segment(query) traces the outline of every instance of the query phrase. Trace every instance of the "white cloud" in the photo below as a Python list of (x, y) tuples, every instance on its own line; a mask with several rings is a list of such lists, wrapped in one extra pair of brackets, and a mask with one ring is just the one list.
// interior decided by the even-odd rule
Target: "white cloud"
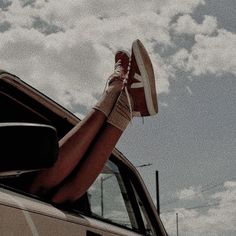
[(169, 17), (170, 21), (174, 16), (178, 15), (183, 14), (188, 14), (194, 12), (194, 11), (198, 6), (206, 4), (204, 0), (166, 0), (168, 1), (164, 1), (163, 5), (161, 8), (161, 14)]
[[(178, 212), (179, 218), (179, 227), (181, 231), (186, 233), (186, 235), (202, 235), (208, 233), (211, 235), (235, 235), (236, 231), (236, 181), (229, 181), (224, 183), (224, 190), (211, 195), (207, 197), (208, 201), (209, 199), (212, 201), (202, 204), (194, 209), (182, 208), (178, 208), (174, 210), (174, 212), (165, 213), (161, 215), (163, 221), (170, 235), (175, 235), (176, 229), (175, 213)], [(186, 190), (180, 191), (186, 194)], [(211, 202), (217, 201), (217, 204)], [(206, 209), (204, 206), (208, 206)], [(205, 212), (201, 210), (205, 209)]]
[(154, 51), (154, 47), (156, 43), (162, 44), (163, 46), (172, 44), (169, 33), (166, 29), (166, 22), (165, 18), (155, 13), (161, 4), (152, 1), (146, 2), (142, 1), (130, 2), (120, 2), (117, 8), (117, 1), (109, 1), (109, 5), (104, 1), (79, 2), (70, 0), (66, 2), (62, 1), (36, 1), (31, 4), (22, 4), (18, 1), (13, 1), (6, 11), (0, 11), (2, 19), (7, 19), (10, 25), (9, 29), (1, 34), (0, 49), (1, 56), (0, 60), (2, 69), (12, 72), (55, 99), (70, 109), (77, 102), (90, 108), (96, 101), (97, 94), (101, 93), (107, 77), (112, 73), (114, 61), (114, 52), (119, 48), (129, 50), (134, 39), (139, 38), (143, 41), (153, 60), (154, 68), (158, 75), (158, 88), (159, 92), (168, 92), (169, 86), (168, 80), (171, 75), (169, 68)]
[(189, 86), (186, 86), (186, 89), (189, 95), (191, 96), (193, 93)]
[(180, 190), (177, 194), (177, 197), (181, 200), (191, 200), (197, 197), (198, 197), (198, 198), (202, 196), (201, 192), (201, 188), (199, 187), (195, 188), (197, 187), (192, 187), (191, 185), (191, 187), (183, 189), (184, 190)]
[(14, 1), (4, 11), (0, 10), (1, 22), (8, 21), (7, 25), (0, 34), (0, 62), (2, 68), (14, 73), (68, 108), (72, 107), (78, 103), (89, 108), (96, 102), (98, 94), (102, 92), (106, 78), (112, 73), (114, 61), (114, 54), (117, 49), (129, 50), (133, 40), (137, 38), (141, 39), (149, 52), (152, 60), (157, 80), (158, 93), (169, 93), (169, 79), (174, 76), (172, 67), (156, 53), (155, 47), (160, 44), (163, 49), (171, 46), (172, 42), (169, 30), (172, 18), (179, 14), (191, 14), (197, 6), (204, 4), (204, 0), (178, 0), (165, 2), (161, 1), (146, 1), (140, 0), (128, 2), (124, 0), (118, 2), (114, 0), (108, 2), (104, 0), (81, 1), (67, 0), (66, 5), (64, 0), (52, 1), (37, 0), (29, 2), (21, 1)]
[(195, 75), (199, 75), (209, 73), (220, 75), (224, 73), (230, 73), (236, 76), (236, 34), (222, 29), (221, 28), (216, 36), (210, 36), (197, 34), (195, 37), (196, 42), (192, 48), (189, 53), (185, 48), (180, 50), (173, 56), (172, 60), (172, 64), (177, 67), (183, 70), (192, 72)]
[(164, 102), (159, 102), (159, 105), (163, 107), (168, 107), (168, 104)]
[(83, 119), (85, 116), (85, 115), (79, 112), (77, 112), (73, 114), (79, 118), (79, 119)]
[[(78, 102), (85, 105), (90, 106), (97, 100), (92, 95), (100, 88), (99, 85), (103, 83), (102, 79), (96, 74), (96, 70), (100, 63), (98, 55), (92, 43), (84, 41), (85, 40), (77, 41), (71, 37), (66, 38), (66, 37), (63, 33), (57, 34), (55, 38), (54, 35), (49, 36), (45, 36), (33, 29), (15, 29), (2, 34), (0, 47), (1, 57), (1, 66), (7, 70), (17, 74), (28, 82), (41, 89), (49, 94), (60, 102), (68, 107), (72, 104)], [(84, 91), (80, 85), (82, 80), (85, 86), (87, 86), (88, 92)], [(88, 70), (89, 65), (93, 70)], [(94, 79), (97, 80), (95, 84)]]
[(188, 61), (189, 53), (186, 49), (182, 48), (178, 50), (174, 55), (173, 57), (172, 55), (172, 61), (171, 63), (176, 67), (182, 70), (186, 70), (187, 65)]
[(190, 15), (184, 15), (180, 17), (179, 17), (176, 24), (172, 24), (174, 25), (172, 26), (174, 30), (177, 34), (187, 34), (191, 35), (200, 34), (205, 34), (210, 35), (216, 31), (217, 27), (217, 22), (215, 17), (209, 16), (204, 16), (204, 20), (203, 20), (202, 24), (198, 24)]

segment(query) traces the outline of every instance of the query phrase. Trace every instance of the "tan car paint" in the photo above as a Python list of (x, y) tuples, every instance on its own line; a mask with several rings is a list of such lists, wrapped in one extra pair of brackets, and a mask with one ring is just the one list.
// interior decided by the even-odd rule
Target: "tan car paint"
[(39, 235), (48, 236), (55, 235), (59, 236), (70, 235), (70, 236), (77, 235), (85, 236), (88, 230), (99, 235), (110, 236), (136, 236), (140, 235), (116, 226), (113, 226), (104, 222), (80, 215), (74, 215), (63, 212), (49, 204), (37, 200), (5, 189), (0, 189), (0, 224), (1, 236), (18, 235), (26, 236), (31, 235), (37, 236)]

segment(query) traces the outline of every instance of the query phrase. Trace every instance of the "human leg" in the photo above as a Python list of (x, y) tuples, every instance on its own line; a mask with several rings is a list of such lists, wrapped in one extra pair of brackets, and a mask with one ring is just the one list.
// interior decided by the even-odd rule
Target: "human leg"
[[(110, 156), (115, 146), (132, 117), (130, 116), (144, 116), (153, 115), (157, 113), (157, 102), (151, 100), (157, 98), (153, 88), (153, 82), (155, 85), (153, 70), (149, 71), (150, 75), (145, 77), (139, 72), (140, 63), (136, 61), (135, 55), (132, 54), (133, 60), (131, 60), (131, 69), (132, 73), (129, 77), (127, 83), (127, 89), (131, 95), (132, 115), (130, 111), (127, 93), (121, 92), (116, 104), (111, 112), (105, 125), (100, 131), (93, 145), (85, 157), (83, 162), (75, 176), (71, 179), (68, 179), (53, 197), (52, 202), (59, 203), (69, 201), (73, 202), (83, 195), (91, 185), (102, 170), (107, 160)], [(156, 112), (149, 112), (147, 104), (146, 97), (152, 98), (148, 102), (154, 104), (154, 109)], [(146, 52), (142, 51), (141, 54), (148, 64), (149, 68), (148, 69), (152, 68), (150, 60), (147, 60), (148, 57)], [(139, 74), (140, 81), (132, 77), (136, 74)], [(142, 44), (138, 43), (138, 49), (143, 50)], [(139, 86), (132, 86), (136, 83), (140, 83)]]
[(127, 127), (131, 119), (130, 114), (130, 110), (128, 104), (128, 100), (126, 96), (125, 92), (121, 92), (116, 104), (113, 109), (108, 118), (106, 123), (97, 136), (95, 141), (93, 145), (84, 158), (84, 162), (82, 162), (80, 167), (73, 179), (68, 179), (51, 200), (56, 203), (61, 203), (67, 201), (75, 201), (85, 193), (90, 185), (91, 185), (102, 170), (106, 162), (107, 161), (126, 127)]
[(115, 59), (116, 64), (115, 66), (115, 70), (113, 74), (109, 79), (108, 87), (104, 93), (100, 100), (91, 112), (79, 123), (64, 137), (60, 140), (59, 145), (60, 146), (58, 159), (54, 166), (48, 169), (41, 171), (36, 177), (31, 186), (30, 191), (31, 193), (38, 194), (46, 191), (57, 185), (70, 174), (73, 169), (78, 165), (82, 158), (104, 124), (116, 101), (123, 87), (123, 80), (127, 74), (129, 63), (129, 57), (126, 53), (122, 52), (117, 52)]
[(82, 196), (87, 190), (95, 180), (99, 174), (102, 170), (106, 162), (110, 156), (117, 142), (122, 134), (122, 131), (112, 125), (107, 123), (102, 130), (98, 136), (96, 141), (91, 148), (84, 158), (84, 161), (78, 170), (77, 173), (73, 179), (68, 178), (68, 179), (64, 184), (53, 197), (52, 200), (53, 202), (57, 203), (68, 202), (66, 201), (72, 202), (76, 200)]

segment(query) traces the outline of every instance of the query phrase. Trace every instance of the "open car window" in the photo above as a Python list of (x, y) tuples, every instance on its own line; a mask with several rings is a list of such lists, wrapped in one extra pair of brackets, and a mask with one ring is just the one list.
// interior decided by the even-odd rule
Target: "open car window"
[(101, 174), (100, 174), (92, 186), (88, 189), (88, 197), (90, 205), (91, 214), (98, 217), (106, 220), (123, 226), (132, 229), (138, 230), (138, 227), (134, 212), (130, 201), (130, 197), (127, 192), (124, 183), (117, 166), (110, 161), (109, 161)]
[[(84, 213), (89, 216), (103, 221), (118, 226), (149, 236), (156, 235), (156, 231), (153, 227), (153, 225), (146, 209), (147, 205), (143, 202), (138, 190), (136, 189), (135, 182), (133, 182), (133, 176), (129, 174), (129, 171), (123, 169), (123, 166), (116, 162), (113, 162), (113, 158), (111, 158), (93, 184), (88, 190), (86, 195), (78, 201), (79, 203), (75, 204), (71, 209), (81, 213)], [(84, 206), (87, 205), (87, 212), (85, 212)]]
[(153, 236), (154, 236), (154, 230), (151, 223), (149, 218), (148, 215), (147, 210), (146, 212), (145, 206), (138, 193), (133, 183), (131, 183), (133, 191), (134, 191), (135, 197), (137, 201), (139, 209), (141, 213), (142, 219), (143, 220), (145, 229), (146, 235)]

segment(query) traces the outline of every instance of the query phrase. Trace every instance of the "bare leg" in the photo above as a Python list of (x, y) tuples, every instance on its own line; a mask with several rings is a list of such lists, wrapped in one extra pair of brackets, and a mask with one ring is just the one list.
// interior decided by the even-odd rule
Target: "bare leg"
[[(59, 189), (52, 199), (56, 203), (61, 203), (67, 201), (75, 201), (84, 194), (94, 181), (103, 168), (112, 151), (129, 122), (131, 117), (136, 114), (139, 116), (148, 115), (153, 115), (157, 113), (157, 109), (153, 109), (155, 105), (154, 101), (156, 98), (155, 84), (152, 66), (144, 47), (143, 46), (140, 41), (135, 41), (132, 47), (131, 68), (129, 74), (129, 78), (125, 86), (126, 94), (121, 92), (115, 105), (108, 117), (107, 122), (99, 132), (99, 133), (94, 136), (93, 141), (96, 135), (95, 141), (86, 154), (84, 161), (80, 164), (80, 169), (72, 179), (68, 179)], [(70, 145), (64, 155), (64, 159), (71, 155), (72, 160), (76, 157), (70, 149), (75, 147)], [(74, 138), (80, 131), (80, 129), (70, 137), (75, 145), (78, 137)], [(127, 90), (131, 94), (132, 100), (132, 104), (129, 96)], [(63, 146), (67, 145), (67, 139)], [(131, 113), (129, 108), (132, 108), (132, 115)], [(138, 58), (138, 62), (136, 61), (136, 57)], [(136, 75), (138, 75), (138, 79), (136, 79)], [(46, 177), (44, 181), (48, 181)], [(139, 72), (141, 68), (142, 73)]]
[(115, 58), (115, 68), (114, 73), (109, 79), (109, 85), (102, 97), (98, 103), (95, 107), (96, 110), (93, 110), (60, 141), (59, 146), (60, 144), (59, 156), (57, 161), (54, 166), (50, 168), (39, 173), (36, 177), (29, 191), (35, 194), (43, 193), (48, 190), (62, 182), (71, 172), (78, 164), (81, 160), (104, 124), (108, 116), (112, 110), (123, 87), (123, 80), (127, 72), (128, 67), (129, 63), (129, 57), (126, 53), (122, 52), (117, 52)]
[(53, 197), (52, 200), (56, 203), (61, 203), (67, 201), (74, 201), (83, 195), (95, 180), (103, 168), (112, 151), (129, 122), (132, 116), (149, 116), (157, 113), (157, 108), (155, 84), (155, 80), (151, 62), (147, 53), (144, 47), (140, 41), (136, 40), (133, 44), (132, 48), (131, 65), (129, 73), (129, 78), (126, 82), (125, 89), (126, 93), (122, 91), (111, 113), (109, 114), (107, 122), (103, 129), (99, 133), (96, 139), (96, 141), (86, 155), (84, 160), (79, 170), (73, 178), (68, 180), (64, 184)]
[(122, 131), (115, 127), (107, 123), (99, 134), (93, 146), (89, 152), (85, 157), (85, 161), (83, 162), (81, 167), (77, 174), (72, 181), (67, 181), (52, 199), (54, 203), (60, 203), (66, 201), (74, 201), (83, 195), (95, 180), (99, 174), (102, 170), (107, 160), (110, 156), (117, 142), (122, 134)]
[(60, 203), (66, 201), (75, 201), (84, 194), (91, 185), (96, 179), (99, 174), (102, 170), (107, 160), (110, 156), (118, 141), (130, 121), (130, 111), (128, 105), (127, 106), (128, 100), (126, 94), (122, 91), (113, 109), (108, 118), (106, 123), (97, 136), (90, 150), (86, 154), (77, 174), (72, 179), (68, 179), (64, 184), (54, 196), (52, 200), (56, 203)]
[[(59, 145), (60, 147), (58, 159), (54, 166), (43, 171), (38, 174), (30, 188), (30, 192), (36, 194), (44, 193), (46, 191), (57, 185), (70, 174), (72, 170), (76, 167), (81, 160), (84, 155), (104, 124), (107, 118), (105, 114), (98, 110), (92, 109), (92, 111), (79, 123), (60, 141)], [(104, 96), (99, 103), (101, 106), (101, 102), (109, 103), (107, 104), (110, 106), (106, 106), (106, 114), (109, 110), (111, 111), (121, 91), (123, 86), (123, 81), (115, 80), (109, 87), (107, 91)]]
[(101, 112), (96, 110), (92, 110), (91, 112), (62, 139), (59, 144), (60, 148), (59, 155), (58, 159), (54, 166), (48, 169), (41, 172), (36, 178), (33, 183), (31, 187), (30, 192), (35, 193), (41, 192), (42, 190), (46, 190), (51, 188), (55, 186), (61, 182), (73, 169), (80, 161), (84, 154), (102, 126), (107, 117)]

